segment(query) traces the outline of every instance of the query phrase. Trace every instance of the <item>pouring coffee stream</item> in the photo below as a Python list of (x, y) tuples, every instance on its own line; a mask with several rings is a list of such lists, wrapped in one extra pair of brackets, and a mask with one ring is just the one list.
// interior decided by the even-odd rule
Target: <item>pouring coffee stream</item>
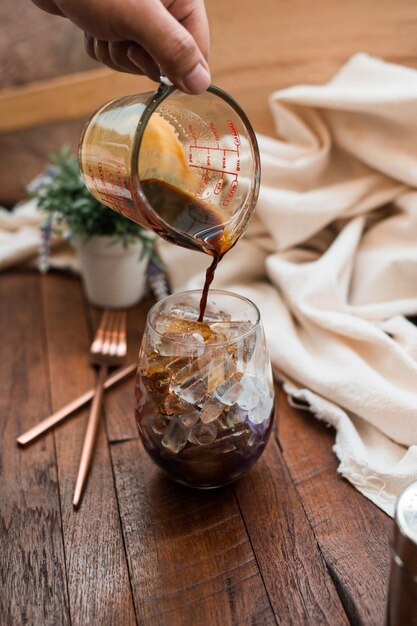
[(177, 245), (204, 252), (214, 258), (208, 270), (201, 298), (199, 320), (203, 321), (209, 289), (218, 263), (244, 232), (251, 216), (258, 196), (260, 176), (260, 163), (256, 137), (248, 119), (237, 103), (226, 93), (213, 86), (200, 96), (190, 96), (162, 84), (157, 92), (120, 98), (101, 107), (87, 125), (80, 143), (79, 160), (84, 180), (90, 191), (99, 201)]
[[(221, 221), (221, 215), (217, 213), (214, 207), (160, 180), (147, 179), (141, 182), (143, 190), (149, 201), (157, 210), (159, 215), (168, 223), (175, 225), (176, 229), (185, 235), (195, 239), (204, 251), (214, 258), (207, 271), (205, 282), (201, 296), (199, 322), (203, 321), (206, 307), (209, 288), (214, 279), (215, 271), (219, 262), (232, 245)], [(203, 237), (202, 232), (211, 233)]]

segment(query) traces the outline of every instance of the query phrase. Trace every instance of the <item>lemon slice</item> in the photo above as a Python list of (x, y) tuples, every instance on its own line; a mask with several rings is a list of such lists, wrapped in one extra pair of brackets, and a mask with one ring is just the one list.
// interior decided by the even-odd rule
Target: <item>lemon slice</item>
[(154, 113), (150, 118), (144, 132), (140, 149), (138, 166), (139, 170), (139, 176), (142, 180), (148, 178), (153, 178), (164, 179), (181, 188), (189, 188), (190, 183), (195, 176), (187, 164), (184, 148), (180, 141), (174, 128), (171, 124), (158, 113)]

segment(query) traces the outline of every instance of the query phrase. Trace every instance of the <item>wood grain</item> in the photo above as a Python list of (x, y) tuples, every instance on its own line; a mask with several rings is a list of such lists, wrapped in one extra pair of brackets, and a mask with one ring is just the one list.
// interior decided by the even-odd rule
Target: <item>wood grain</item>
[(22, 86), (3, 89), (0, 93), (0, 132), (21, 130), (64, 120), (72, 120), (90, 116), (96, 109), (107, 101), (122, 95), (134, 94), (143, 91), (154, 90), (157, 85), (148, 79), (117, 72), (104, 68), (95, 70), (70, 74), (66, 76), (32, 83)]
[[(133, 378), (106, 396), (106, 418), (97, 443), (92, 471), (81, 510), (74, 514), (71, 501), (87, 413), (82, 412), (24, 451), (16, 448), (13, 440), (19, 432), (93, 385), (93, 374), (88, 363), (88, 349), (96, 316), (86, 305), (78, 280), (62, 275), (39, 276), (11, 271), (0, 278), (0, 335), (2, 342), (0, 372), (0, 581), (0, 624), (32, 624), (129, 624), (188, 626), (303, 624), (378, 626), (384, 622), (389, 556), (388, 539), (393, 522), (337, 474), (337, 460), (331, 451), (335, 435), (312, 417), (291, 409), (280, 394), (279, 414), (280, 449), (272, 440), (263, 458), (247, 477), (233, 487), (213, 492), (193, 492), (169, 482), (151, 463), (138, 440), (132, 412)], [(302, 82), (323, 83), (355, 52), (364, 51), (395, 62), (417, 67), (417, 11), (413, 0), (352, 0), (348, 2), (292, 0), (231, 0), (206, 2), (211, 24), (213, 81), (231, 93), (243, 106), (257, 131), (275, 135), (267, 99), (274, 90)], [(110, 98), (155, 87), (149, 80), (101, 69), (0, 94), (0, 132), (17, 128), (45, 132), (46, 124), (81, 118)], [(149, 302), (129, 311), (129, 358), (134, 361)], [(22, 152), (28, 148), (27, 134), (16, 134)], [(23, 160), (17, 174), (24, 178)]]
[[(301, 82), (318, 83), (328, 80), (349, 57), (358, 52), (366, 52), (388, 60), (417, 67), (417, 13), (414, 0), (352, 0), (348, 2), (292, 0), (263, 0), (259, 4), (250, 0), (212, 0), (206, 4), (211, 28), (211, 54), (210, 65), (214, 82), (234, 95), (254, 122), (256, 131), (273, 135), (274, 131), (266, 99), (275, 90)], [(84, 118), (106, 101), (116, 97), (155, 89), (157, 84), (143, 77), (115, 72), (106, 68), (102, 68), (3, 90), (0, 94), (0, 132), (28, 128), (59, 121)]]
[(326, 564), (303, 508), (302, 504), (286, 468), (276, 441), (272, 438), (259, 462), (244, 479), (237, 482), (234, 488), (240, 508), (275, 615), (278, 624), (285, 626), (292, 624), (317, 624), (331, 626), (349, 624), (336, 589), (326, 568)]
[(178, 626), (255, 624), (261, 626), (276, 623), (258, 568), (256, 559), (231, 488), (199, 492), (176, 485), (162, 474), (147, 456), (140, 442), (134, 440), (112, 445), (111, 451), (119, 500), (120, 511), (137, 614), (139, 623)]
[(61, 531), (60, 501), (52, 436), (48, 436), (30, 446), (24, 451), (16, 446), (15, 439), (17, 434), (50, 410), (47, 358), (38, 278), (32, 274), (5, 274), (0, 281), (0, 326), (1, 348), (0, 371), (0, 572), (0, 623), (9, 626), (20, 624), (70, 625), (69, 610), (66, 583), (64, 550)]
[(354, 624), (373, 625), (378, 626), (384, 622), (388, 582), (390, 550), (389, 541), (393, 521), (357, 491), (337, 473), (337, 460), (331, 451), (334, 440), (334, 431), (327, 428), (312, 416), (290, 409), (281, 394), (280, 439), (286, 464), (295, 484), (306, 514), (348, 615)]
[[(59, 483), (62, 507), (62, 520), (72, 624), (112, 624), (127, 626), (135, 623), (135, 618), (111, 465), (105, 430), (102, 422), (97, 440), (92, 466), (81, 506), (76, 512), (71, 505), (88, 412), (87, 408), (55, 430), (55, 436)], [(43, 281), (43, 289), (53, 410), (58, 408), (93, 384), (95, 375), (89, 365), (89, 348), (91, 339), (86, 321), (87, 317), (86, 305), (79, 281), (74, 278), (50, 274)]]
[(350, 0), (346, 2), (330, 0), (263, 0), (257, 3), (250, 0), (212, 0), (206, 4), (210, 20), (212, 44), (210, 64), (214, 82), (234, 96), (245, 110), (257, 131), (274, 136), (274, 129), (268, 105), (268, 96), (277, 89), (300, 83), (321, 83), (326, 81), (356, 52), (366, 52), (394, 62), (417, 67), (417, 12), (414, 0)]

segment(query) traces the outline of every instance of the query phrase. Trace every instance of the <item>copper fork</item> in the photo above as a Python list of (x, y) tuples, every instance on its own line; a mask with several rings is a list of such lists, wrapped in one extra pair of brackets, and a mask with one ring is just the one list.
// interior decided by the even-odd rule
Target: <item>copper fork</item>
[(73, 500), (73, 506), (77, 508), (80, 502), (91, 462), (92, 455), (100, 418), (104, 387), (109, 367), (117, 366), (122, 363), (127, 352), (126, 335), (126, 313), (123, 311), (105, 310), (90, 349), (91, 363), (99, 367), (94, 396), (91, 407), (81, 455)]

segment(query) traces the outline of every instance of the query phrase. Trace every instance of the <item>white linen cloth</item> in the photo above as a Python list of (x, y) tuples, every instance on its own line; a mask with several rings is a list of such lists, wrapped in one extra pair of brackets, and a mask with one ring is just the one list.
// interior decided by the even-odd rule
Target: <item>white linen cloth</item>
[[(355, 56), (324, 86), (297, 86), (273, 93), (270, 99), (278, 140), (259, 136), (262, 165), (262, 182), (256, 217), (244, 238), (228, 253), (218, 268), (214, 286), (238, 292), (251, 298), (260, 308), (276, 377), (282, 381), (292, 403), (308, 409), (337, 430), (334, 450), (340, 461), (339, 471), (360, 491), (390, 515), (399, 492), (417, 477), (417, 328), (403, 316), (417, 313), (417, 71), (359, 54)], [(208, 257), (164, 243), (159, 247), (175, 290), (202, 286)]]
[[(15, 207), (12, 212), (0, 207), (0, 271), (14, 265), (27, 262), (32, 266), (37, 266), (41, 237), (40, 226), (43, 218), (37, 209), (36, 199), (31, 199)], [(79, 273), (79, 263), (75, 253), (61, 238), (54, 235), (51, 240), (52, 250), (49, 259), (50, 268), (70, 270)]]

